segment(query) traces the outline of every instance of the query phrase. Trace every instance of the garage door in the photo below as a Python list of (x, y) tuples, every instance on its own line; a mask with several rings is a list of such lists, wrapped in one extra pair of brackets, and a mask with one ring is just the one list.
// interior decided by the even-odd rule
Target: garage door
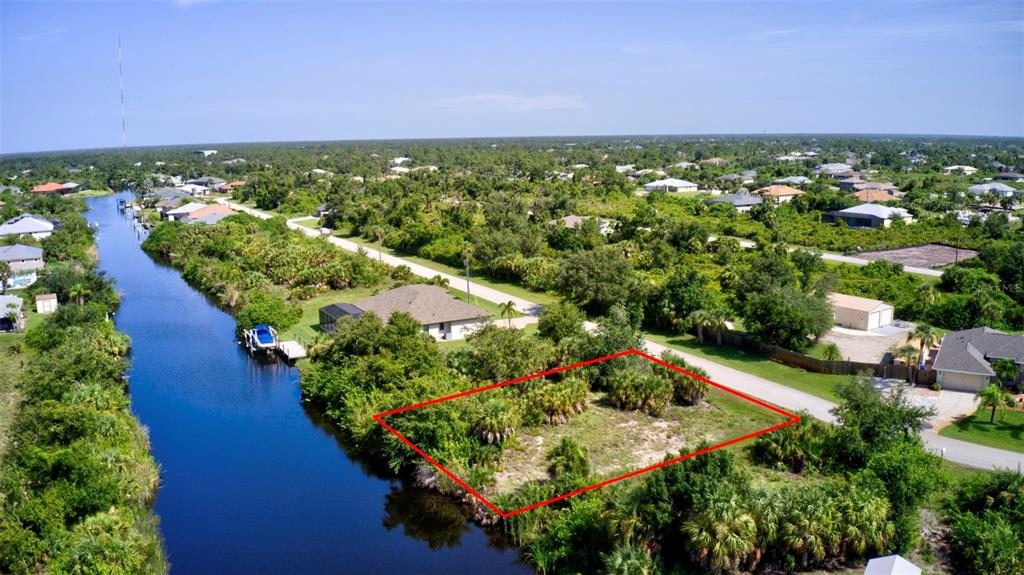
[(880, 320), (879, 327), (883, 327), (891, 324), (893, 319), (893, 309), (886, 309), (880, 311)]
[(868, 325), (867, 329), (870, 330), (875, 329), (879, 327), (880, 316), (880, 312), (870, 312), (868, 320)]

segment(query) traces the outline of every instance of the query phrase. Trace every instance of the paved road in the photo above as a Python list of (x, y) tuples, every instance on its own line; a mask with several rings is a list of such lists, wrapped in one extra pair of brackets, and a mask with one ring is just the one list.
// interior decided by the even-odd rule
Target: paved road
[[(866, 265), (872, 262), (871, 260), (838, 254), (824, 252), (820, 252), (823, 260), (839, 262), (860, 266)], [(934, 277), (941, 277), (942, 272), (934, 269), (909, 266), (904, 266), (903, 270), (908, 273)], [(749, 240), (734, 238), (738, 241), (740, 246), (748, 249), (756, 246), (755, 242)], [(709, 236), (709, 241), (717, 240), (717, 236)], [(801, 248), (792, 247), (792, 246), (788, 250), (793, 251)]]
[[(710, 379), (736, 390), (792, 411), (806, 411), (822, 421), (834, 422), (835, 418), (829, 412), (836, 404), (818, 397), (721, 364), (646, 340), (645, 344), (648, 354), (659, 355), (667, 350), (681, 357), (688, 363), (704, 369)], [(954, 462), (973, 467), (990, 469), (1009, 468), (1024, 470), (1024, 453), (1001, 450), (940, 436), (930, 430), (925, 430), (921, 434), (926, 446), (934, 452)], [(539, 304), (484, 286), (471, 282), (470, 289), (472, 294), (494, 303), (515, 302), (518, 310), (527, 312), (531, 317), (514, 320), (517, 326), (533, 323), (541, 308)], [(392, 266), (405, 265), (417, 276), (429, 278), (439, 275), (448, 279), (452, 288), (465, 292), (466, 279), (440, 272), (389, 254), (383, 254), (363, 246), (367, 257), (376, 258)], [(311, 217), (288, 220), (288, 227), (298, 230), (311, 237), (324, 237), (330, 242), (349, 251), (358, 253), (360, 245), (342, 238), (322, 236), (315, 230), (295, 223)], [(271, 215), (219, 198), (219, 203), (267, 220)], [(592, 331), (597, 325), (588, 321), (585, 328)]]

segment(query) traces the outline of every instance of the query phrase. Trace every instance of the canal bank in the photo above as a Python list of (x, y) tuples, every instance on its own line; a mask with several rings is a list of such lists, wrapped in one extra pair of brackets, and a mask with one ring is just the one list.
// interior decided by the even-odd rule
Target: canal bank
[(115, 207), (122, 195), (88, 199), (88, 221), (99, 224), (98, 250), (102, 269), (115, 279), (123, 300), (116, 317), (117, 327), (133, 339), (133, 363), (130, 380), (133, 411), (149, 429), (153, 453), (161, 468), (162, 484), (155, 504), (173, 573), (529, 573), (514, 550), (497, 550), (483, 531), (467, 522), (456, 505), (434, 495), (382, 478), (348, 456), (332, 428), (301, 406), (297, 371), (281, 363), (264, 363), (251, 359), (234, 340), (234, 320), (186, 283), (175, 270), (152, 260), (139, 246), (136, 233)]

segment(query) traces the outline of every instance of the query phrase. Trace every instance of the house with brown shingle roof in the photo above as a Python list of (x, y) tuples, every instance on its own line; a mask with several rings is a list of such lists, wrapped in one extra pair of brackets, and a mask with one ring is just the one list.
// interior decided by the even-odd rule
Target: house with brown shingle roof
[[(357, 302), (352, 305), (363, 313), (373, 313), (386, 321), (395, 312), (405, 312), (422, 324), (424, 332), (439, 340), (450, 340), (463, 339), (473, 331), (491, 315), (487, 311), (454, 298), (448, 291), (438, 286), (419, 284), (414, 284), (396, 288), (389, 291)], [(357, 315), (352, 312), (346, 315)]]

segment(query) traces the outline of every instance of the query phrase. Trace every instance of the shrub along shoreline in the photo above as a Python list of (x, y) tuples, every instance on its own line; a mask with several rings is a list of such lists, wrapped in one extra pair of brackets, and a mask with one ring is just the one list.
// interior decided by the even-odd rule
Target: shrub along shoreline
[(167, 573), (168, 567), (152, 506), (159, 484), (158, 467), (149, 452), (148, 434), (131, 412), (126, 379), (130, 341), (107, 319), (120, 302), (111, 282), (102, 276), (86, 253), (92, 250), (92, 235), (78, 211), (79, 202), (27, 199), (34, 213), (60, 217), (68, 233), (42, 242), (49, 262), (40, 279), (26, 295), (56, 293), (61, 304), (57, 312), (29, 328), (22, 337), (22, 344), (14, 346), (23, 367), (15, 380), (21, 400), (11, 423), (9, 443), (0, 467), (0, 573)]

